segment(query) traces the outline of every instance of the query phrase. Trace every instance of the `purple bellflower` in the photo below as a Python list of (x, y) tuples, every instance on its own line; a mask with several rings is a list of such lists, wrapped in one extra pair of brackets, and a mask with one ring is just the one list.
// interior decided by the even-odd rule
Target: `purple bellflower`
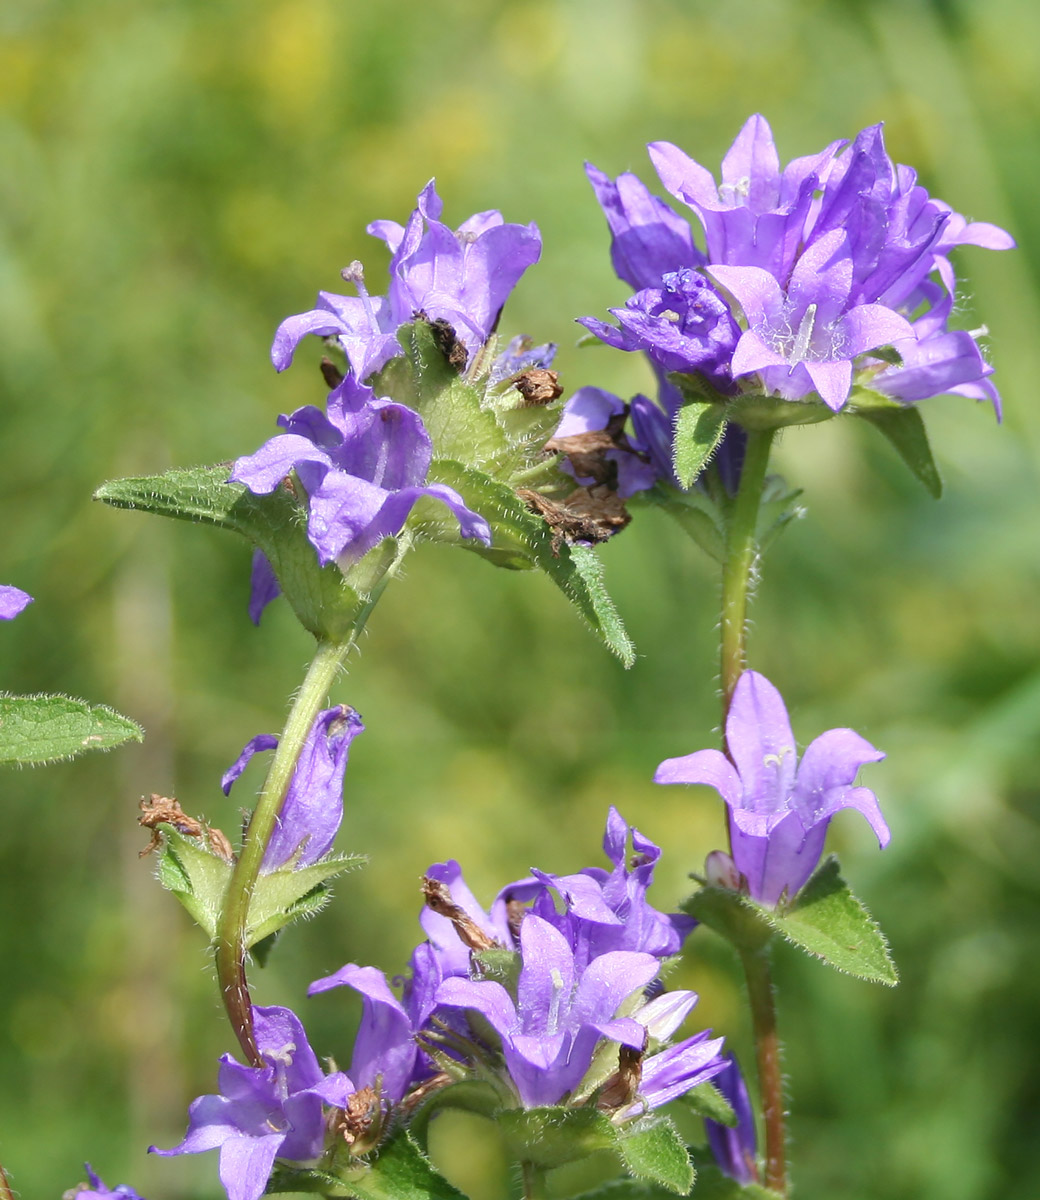
[[(283, 806), (265, 853), (260, 871), (267, 873), (290, 865), (294, 868), (309, 866), (325, 856), (331, 849), (343, 817), (343, 785), (351, 742), (365, 728), (358, 713), (347, 706), (339, 705), (319, 713), (308, 735), (296, 765)], [(277, 748), (278, 737), (262, 734), (251, 739), (235, 762), (222, 777), (222, 789), (227, 795), (255, 753)]]
[(737, 1121), (736, 1127), (729, 1127), (709, 1119), (705, 1119), (705, 1128), (710, 1148), (718, 1166), (723, 1172), (743, 1185), (757, 1182), (757, 1169), (756, 1164), (757, 1146), (754, 1116), (746, 1086), (735, 1055), (725, 1054), (726, 1067), (714, 1079), (715, 1085), (733, 1108)]
[(431, 320), (446, 319), (471, 356), (480, 348), (493, 331), (500, 309), (526, 269), (538, 260), (542, 244), (537, 226), (505, 223), (499, 211), (486, 211), (472, 216), (455, 231), (441, 221), (442, 203), (432, 180), (418, 196), (417, 206), (405, 226), (386, 219), (369, 224), (368, 232), (386, 243), (391, 253), (389, 295), (371, 298), (365, 289), (359, 264), (353, 264), (343, 275), (357, 287), (357, 298), (320, 292), (316, 309), (286, 319), (276, 332), (270, 357), (279, 372), (290, 365), (297, 343), (308, 334), (336, 337), (345, 351), (356, 379), (363, 381), (401, 351), (395, 337), (398, 328), (414, 319), (416, 312), (424, 311)]
[(520, 1103), (527, 1107), (556, 1104), (576, 1088), (590, 1067), (597, 1044), (604, 1037), (641, 1051), (646, 1043), (646, 1028), (630, 1017), (614, 1017), (624, 1000), (648, 985), (658, 972), (659, 960), (648, 954), (620, 951), (600, 955), (581, 972), (576, 966), (574, 954), (563, 935), (542, 919), (530, 913), (523, 920), (520, 930), (521, 965), (516, 1000), (501, 983), (491, 980), (474, 981), (453, 976), (443, 981), (436, 996), (442, 1006), (478, 1011), (501, 1038), (503, 1055)]
[(110, 1189), (94, 1171), (88, 1162), (85, 1166), (90, 1186), (81, 1186), (65, 1193), (66, 1200), (79, 1200), (79, 1198), (96, 1198), (96, 1200), (144, 1200), (135, 1190), (126, 1185), (119, 1185), (114, 1189)]
[[(491, 535), (487, 520), (467, 507), (458, 492), (444, 484), (425, 482), (432, 458), (432, 444), (419, 414), (405, 406), (376, 396), (349, 375), (328, 397), (327, 414), (309, 405), (278, 421), (285, 432), (271, 439), (254, 454), (237, 460), (230, 477), (258, 495), (273, 492), (294, 469), (308, 495), (308, 535), (323, 565), (334, 560), (346, 568), (386, 538), (399, 533), (418, 499), (427, 495), (444, 503), (458, 519), (461, 536), (490, 543)], [(262, 583), (264, 596), (271, 594), (268, 584)]]
[(27, 593), (16, 587), (9, 585), (0, 585), (0, 619), (12, 619), (17, 616), (32, 602), (33, 598)]
[[(957, 281), (946, 253), (959, 244), (1006, 250), (1015, 244), (1006, 231), (984, 222), (970, 222), (918, 185), (914, 171), (889, 159), (880, 125), (864, 129), (850, 145), (836, 141), (818, 154), (794, 160), (782, 169), (768, 122), (756, 115), (748, 119), (722, 162), (721, 182), (677, 147), (660, 141), (647, 147), (665, 189), (691, 209), (704, 230), (706, 255), (682, 234), (676, 215), (627, 174), (613, 183), (593, 167), (588, 174), (612, 232), (612, 256), (617, 274), (637, 290), (624, 309), (612, 309), (620, 329), (587, 317), (581, 322), (600, 338), (625, 350), (644, 350), (657, 368), (699, 373), (725, 393), (727, 377), (791, 401), (816, 393), (835, 411), (846, 405), (856, 371), (867, 385), (905, 404), (948, 391), (993, 401), (999, 415), (999, 400), (973, 334), (946, 328)], [(708, 339), (702, 315), (725, 298), (703, 280), (704, 274), (735, 300), (746, 326), (730, 355), (724, 354), (724, 321)], [(701, 305), (692, 305), (671, 279), (701, 279)], [(897, 366), (870, 354), (886, 345), (894, 345), (904, 361)]]
[(745, 671), (737, 682), (726, 723), (726, 740), (731, 758), (712, 748), (662, 762), (654, 777), (658, 784), (704, 784), (716, 788), (728, 806), (733, 859), (736, 871), (745, 878), (751, 897), (772, 907), (785, 898), (791, 900), (808, 880), (821, 858), (829, 819), (842, 808), (856, 808), (864, 815), (883, 848), (891, 837), (873, 792), (853, 784), (861, 765), (883, 759), (884, 755), (851, 729), (830, 729), (811, 742), (799, 761), (787, 713), (779, 691), (755, 671)]
[(220, 1093), (197, 1098), (189, 1108), (189, 1127), (183, 1142), (168, 1151), (151, 1146), (150, 1151), (168, 1157), (220, 1148), (219, 1177), (229, 1200), (260, 1200), (277, 1157), (296, 1163), (313, 1163), (323, 1154), (325, 1139), (324, 1105), (341, 1108), (355, 1089), (345, 1073), (323, 1074), (298, 1018), (288, 1009), (277, 1007), (254, 1007), (254, 1033), (266, 1066), (244, 1067), (229, 1055), (222, 1056), (219, 1074)]

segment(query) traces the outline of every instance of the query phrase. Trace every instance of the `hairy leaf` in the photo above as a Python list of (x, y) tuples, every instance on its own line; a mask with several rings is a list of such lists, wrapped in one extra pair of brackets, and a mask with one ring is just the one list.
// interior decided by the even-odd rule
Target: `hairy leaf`
[(695, 1180), (695, 1171), (687, 1150), (674, 1125), (667, 1117), (649, 1116), (633, 1123), (619, 1131), (618, 1149), (624, 1165), (633, 1175), (661, 1186), (676, 1195), (685, 1196), (690, 1192)]
[(39, 695), (19, 696), (0, 694), (0, 763), (39, 765), (70, 758), (89, 750), (108, 750), (129, 740), (142, 741), (144, 734), (139, 725), (109, 708), (60, 695)]
[(676, 475), (681, 486), (688, 489), (715, 452), (724, 434), (726, 422), (726, 408), (720, 403), (690, 400), (683, 404), (676, 414), (673, 441), (673, 463)]

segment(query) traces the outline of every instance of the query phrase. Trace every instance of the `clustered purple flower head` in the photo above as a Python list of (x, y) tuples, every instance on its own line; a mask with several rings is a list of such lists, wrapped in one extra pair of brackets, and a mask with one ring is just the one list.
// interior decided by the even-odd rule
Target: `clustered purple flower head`
[(0, 585), (0, 619), (12, 619), (19, 615), (33, 600), (32, 596), (18, 588), (10, 585)]
[[(873, 791), (853, 784), (862, 765), (883, 759), (885, 755), (849, 728), (828, 730), (810, 743), (799, 760), (786, 708), (778, 690), (762, 675), (748, 669), (738, 679), (726, 721), (726, 742), (730, 758), (713, 748), (663, 761), (653, 777), (658, 784), (704, 784), (715, 788), (728, 805), (733, 874), (744, 879), (748, 893), (759, 902), (773, 907), (783, 899), (791, 900), (806, 883), (820, 861), (830, 817), (843, 808), (856, 808), (864, 815), (883, 848), (891, 837)], [(717, 874), (722, 864), (714, 858)]]
[[(659, 913), (645, 899), (660, 849), (611, 810), (604, 843), (612, 869), (591, 868), (570, 877), (537, 872), (502, 889), (488, 913), (475, 900), (454, 860), (430, 867), (426, 886), (438, 890), (443, 904), (423, 910), (421, 921), (429, 939), (416, 949), (400, 1001), (378, 970), (351, 964), (310, 986), (312, 994), (347, 984), (363, 995), (363, 1014), (350, 1071), (358, 1086), (380, 1084), (383, 1100), (393, 1104), (440, 1071), (464, 1075), (468, 1054), (476, 1064), (502, 1056), (506, 1068), (499, 1085), (505, 1107), (584, 1102), (608, 1083), (612, 1067), (601, 1051), (606, 1042), (630, 1049), (642, 1062), (639, 1090), (614, 1096), (608, 1106), (616, 1120), (626, 1120), (672, 1099), (721, 1071), (720, 1042), (705, 1032), (664, 1047), (697, 1000), (691, 991), (657, 994), (661, 961), (677, 953), (694, 922), (687, 917)], [(513, 988), (474, 969), (473, 955), (480, 951), (510, 951), (518, 956), (518, 974)], [(487, 1024), (474, 1026), (467, 1014), (479, 1013)], [(496, 1034), (492, 1045), (486, 1042), (488, 1026)]]
[[(310, 404), (277, 421), (285, 432), (267, 441), (255, 454), (237, 459), (230, 477), (257, 494), (271, 494), (291, 471), (295, 471), (308, 496), (308, 536), (322, 564), (335, 561), (346, 568), (386, 538), (399, 534), (416, 502), (427, 495), (444, 503), (459, 521), (460, 536), (490, 543), (491, 535), (487, 520), (467, 507), (458, 492), (444, 484), (425, 482), (434, 451), (421, 417), (409, 407), (379, 397), (349, 375), (329, 394), (326, 414)], [(254, 563), (252, 611), (257, 618), (265, 600), (271, 599), (276, 590), (269, 568)]]
[(229, 1200), (257, 1200), (263, 1194), (276, 1158), (300, 1164), (313, 1164), (325, 1150), (325, 1106), (343, 1107), (356, 1089), (344, 1072), (323, 1073), (297, 1016), (283, 1007), (253, 1007), (254, 1035), (265, 1064), (261, 1067), (244, 1067), (228, 1054), (221, 1057), (218, 1093), (197, 1098), (189, 1108), (189, 1127), (181, 1144), (167, 1151), (151, 1146), (150, 1151), (166, 1157), (220, 1148), (219, 1177)]
[(64, 1193), (64, 1200), (86, 1200), (86, 1198), (96, 1198), (96, 1200), (145, 1200), (136, 1191), (127, 1185), (120, 1185), (110, 1190), (87, 1162), (85, 1166), (90, 1186), (81, 1186)]
[[(287, 794), (264, 856), (260, 871), (267, 873), (289, 865), (295, 868), (309, 866), (325, 856), (331, 849), (343, 817), (343, 786), (351, 742), (365, 729), (359, 714), (349, 706), (339, 705), (320, 712), (308, 734), (298, 759)], [(278, 737), (261, 733), (249, 741), (234, 764), (225, 773), (220, 783), (227, 795), (255, 753), (277, 748)]]
[[(818, 154), (796, 159), (782, 169), (768, 122), (757, 114), (748, 120), (723, 160), (720, 180), (674, 145), (657, 141), (647, 149), (666, 190), (692, 211), (704, 231), (705, 251), (698, 249), (685, 222), (629, 172), (613, 180), (591, 165), (585, 169), (611, 229), (614, 270), (637, 291), (624, 307), (610, 310), (619, 327), (586, 317), (580, 323), (618, 349), (645, 351), (656, 370), (697, 374), (724, 396), (747, 390), (802, 401), (816, 394), (835, 412), (846, 405), (855, 381), (904, 404), (948, 392), (992, 401), (999, 415), (999, 398), (974, 334), (947, 328), (957, 282), (947, 253), (959, 244), (1006, 250), (1015, 242), (995, 225), (968, 221), (919, 185), (912, 169), (892, 163), (885, 148), (880, 124), (863, 130), (850, 145), (836, 141)], [(678, 396), (663, 389), (660, 401), (666, 415), (673, 418)], [(899, 365), (874, 352), (889, 346), (899, 352)]]
[(454, 231), (440, 220), (443, 205), (432, 180), (419, 195), (416, 207), (405, 226), (389, 220), (372, 221), (367, 232), (384, 241), (391, 252), (389, 295), (372, 297), (366, 291), (359, 263), (346, 270), (343, 277), (354, 283), (359, 295), (351, 298), (320, 291), (316, 309), (288, 318), (278, 327), (271, 352), (272, 362), (280, 372), (290, 365), (296, 346), (308, 333), (338, 339), (358, 380), (363, 381), (402, 351), (396, 340), (396, 331), (422, 311), (431, 319), (448, 321), (471, 356), (480, 348), (493, 331), (500, 309), (526, 269), (538, 260), (542, 244), (537, 226), (506, 223), (498, 211), (479, 212)]

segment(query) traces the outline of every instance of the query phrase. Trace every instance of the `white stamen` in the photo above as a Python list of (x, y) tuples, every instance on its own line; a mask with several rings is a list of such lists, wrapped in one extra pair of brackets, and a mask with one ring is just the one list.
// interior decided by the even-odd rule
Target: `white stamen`
[(553, 989), (549, 1012), (547, 1033), (552, 1036), (557, 1033), (560, 1015), (560, 1004), (564, 987), (564, 981), (560, 969), (553, 967), (550, 972)]
[(349, 266), (341, 270), (341, 276), (345, 282), (353, 283), (361, 300), (372, 329), (377, 329), (377, 324), (374, 312), (371, 305), (371, 300), (364, 283), (363, 264), (358, 260), (354, 260)]
[(801, 362), (807, 359), (817, 311), (817, 304), (811, 304), (807, 307), (802, 319), (788, 358), (792, 362)]

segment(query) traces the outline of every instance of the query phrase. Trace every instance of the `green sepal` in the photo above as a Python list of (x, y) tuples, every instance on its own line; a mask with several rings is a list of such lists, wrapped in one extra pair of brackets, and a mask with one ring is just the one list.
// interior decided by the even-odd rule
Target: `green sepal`
[(681, 1098), (692, 1111), (702, 1117), (731, 1128), (736, 1128), (738, 1121), (734, 1109), (715, 1085), (707, 1081), (687, 1091)]
[[(473, 539), (462, 541), (461, 546), (500, 566), (536, 565), (542, 569), (571, 602), (592, 630), (627, 667), (635, 662), (635, 651), (615, 606), (603, 582), (603, 567), (592, 548), (563, 543), (554, 548), (551, 531), (542, 518), (531, 512), (511, 488), (480, 471), (450, 460), (435, 460), (431, 467), (430, 478), (456, 488), (468, 505), (487, 519), (492, 529), (492, 545), (487, 547)], [(426, 532), (421, 525), (417, 532)]]
[(351, 587), (335, 563), (320, 567), (314, 548), (306, 537), (307, 508), (282, 485), (269, 495), (255, 495), (241, 484), (228, 482), (229, 464), (173, 470), (157, 476), (116, 479), (99, 487), (93, 497), (117, 508), (131, 509), (231, 530), (245, 537), (268, 558), (284, 594), (304, 627), (317, 637), (337, 643), (348, 640), (367, 598)]
[(791, 489), (780, 475), (768, 475), (765, 481), (756, 527), (756, 539), (760, 556), (765, 553), (777, 538), (792, 522), (805, 516), (805, 508), (795, 502), (803, 493), (803, 489)]
[(776, 932), (790, 943), (839, 970), (865, 980), (895, 986), (899, 977), (888, 950), (887, 942), (873, 918), (842, 879), (836, 858), (827, 858), (790, 904), (771, 909), (734, 890), (710, 886), (703, 887), (679, 907), (721, 934), (743, 952), (757, 953)]
[(496, 1114), (502, 1107), (502, 1098), (498, 1090), (489, 1082), (482, 1080), (464, 1079), (436, 1090), (415, 1112), (408, 1123), (409, 1131), (421, 1147), (425, 1145), (429, 1123), (437, 1112), (447, 1109), (454, 1109), (473, 1113), (494, 1120)]
[(866, 420), (886, 438), (915, 476), (936, 500), (942, 497), (942, 480), (933, 456), (922, 416), (917, 408), (900, 404), (888, 398), (861, 388), (853, 390), (853, 414)]
[(260, 875), (257, 880), (250, 904), (245, 937), (245, 948), (250, 948), (298, 918), (315, 914), (328, 902), (331, 895), (326, 882), (337, 875), (361, 865), (365, 860), (363, 856), (355, 855), (322, 860), (309, 866), (298, 869), (288, 867)]
[(234, 865), (208, 849), (201, 838), (185, 836), (170, 824), (162, 823), (156, 827), (163, 837), (158, 859), (158, 878), (163, 887), (172, 892), (210, 939), (214, 940), (226, 893)]
[(572, 1108), (552, 1106), (500, 1111), (496, 1120), (513, 1158), (521, 1162), (528, 1162), (541, 1169), (550, 1169), (584, 1158), (598, 1151), (618, 1149), (618, 1129), (605, 1115), (591, 1107)]
[(464, 1194), (447, 1181), (434, 1167), (407, 1130), (400, 1129), (380, 1148), (372, 1163), (341, 1172), (341, 1180), (344, 1190), (341, 1194), (354, 1197), (358, 1200), (465, 1200)]
[(419, 413), (438, 455), (479, 466), (498, 461), (508, 451), (508, 441), (493, 412), (482, 406), (480, 392), (451, 366), (437, 342), (430, 322), (418, 320), (399, 328), (397, 337), (405, 356), (392, 359), (371, 383), (377, 394), (389, 396)]
[(41, 765), (71, 758), (89, 750), (108, 750), (129, 740), (142, 741), (144, 733), (140, 726), (106, 706), (94, 705), (62, 695), (44, 694), (18, 696), (0, 693), (0, 764)]
[(686, 1196), (692, 1188), (696, 1177), (693, 1165), (684, 1143), (670, 1119), (654, 1115), (637, 1120), (619, 1131), (617, 1149), (624, 1165), (631, 1174), (660, 1186), (677, 1195)]
[(476, 979), (497, 981), (515, 998), (522, 964), (521, 956), (518, 952), (500, 948), (492, 948), (487, 950), (473, 952), (471, 959), (471, 978)]
[(726, 407), (714, 401), (687, 400), (679, 409), (675, 417), (673, 443), (673, 464), (678, 481), (684, 489), (688, 489), (714, 454), (724, 435), (726, 423)]
[(289, 1193), (298, 1194), (318, 1194), (329, 1197), (349, 1197), (353, 1195), (337, 1177), (323, 1170), (312, 1168), (294, 1167), (283, 1161), (276, 1161), (264, 1190), (264, 1195)]
[(727, 407), (727, 418), (740, 424), (750, 431), (764, 431), (791, 426), (819, 423), (839, 415), (820, 400), (805, 399), (790, 401), (774, 396), (747, 394), (733, 399)]

